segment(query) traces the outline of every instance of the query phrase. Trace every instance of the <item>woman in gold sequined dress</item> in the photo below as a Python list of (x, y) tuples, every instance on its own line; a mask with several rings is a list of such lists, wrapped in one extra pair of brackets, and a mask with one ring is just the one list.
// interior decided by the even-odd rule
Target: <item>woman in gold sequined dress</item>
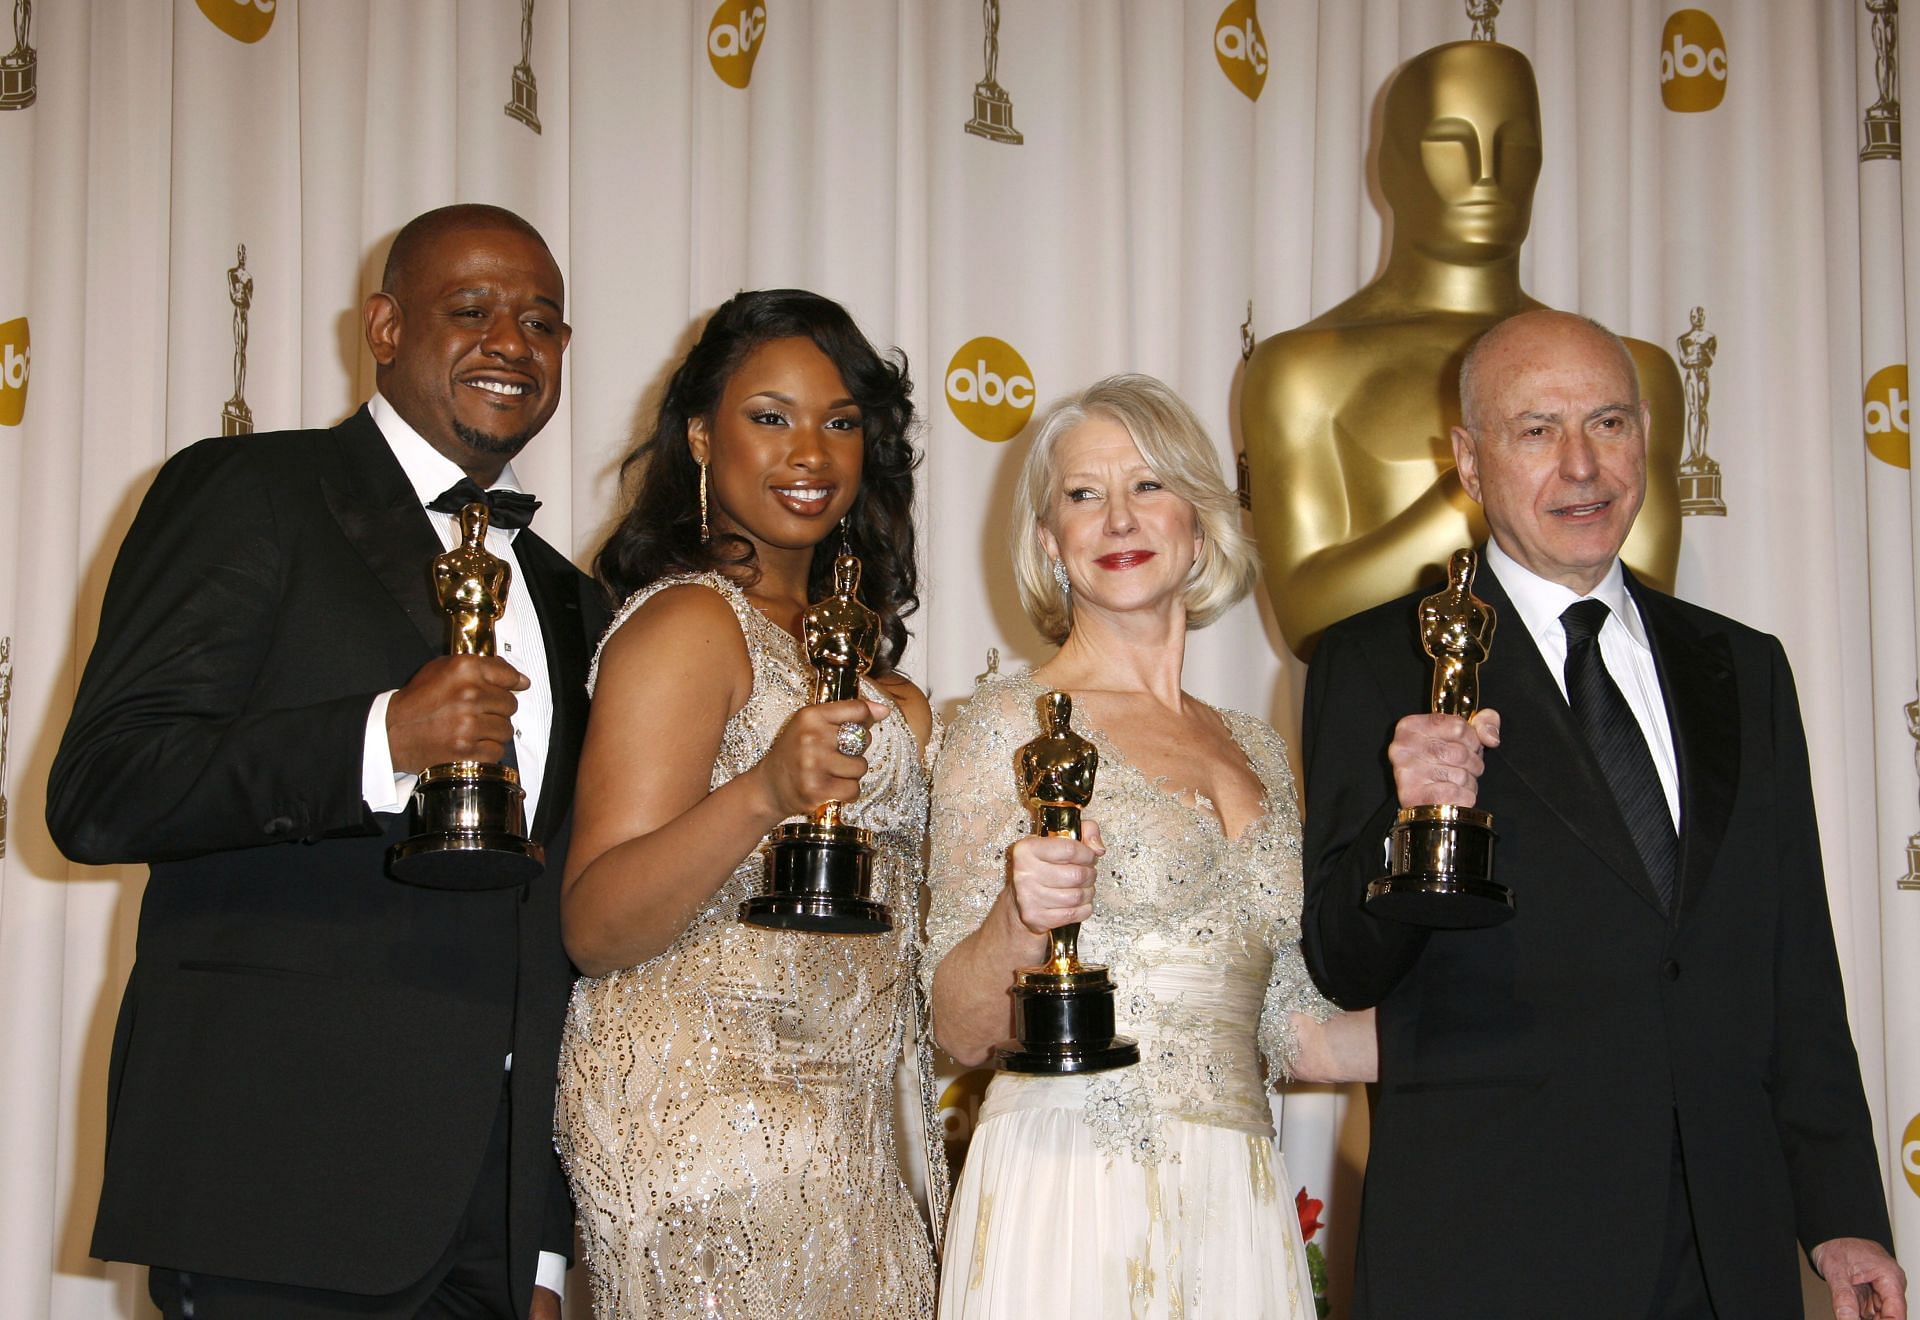
[[(1065, 1077), (998, 1074), (986, 1095), (949, 1216), (941, 1318), (1310, 1320), (1315, 1312), (1290, 1181), (1271, 1126), (1266, 1084), (1288, 1076), (1314, 1080), (1369, 1079), (1375, 1070), (1371, 1014), (1339, 1017), (1311, 986), (1298, 948), (1302, 891), (1299, 818), (1284, 745), (1264, 721), (1202, 703), (1181, 689), (1187, 632), (1221, 615), (1251, 588), (1256, 568), (1211, 444), (1191, 411), (1159, 381), (1121, 375), (1056, 406), (1041, 426), (1020, 478), (1015, 514), (1015, 577), (1030, 618), (1061, 650), (1032, 673), (987, 676), (947, 733), (935, 775), (929, 930), (935, 1034), (961, 1063), (980, 1064), (1011, 1032), (1008, 990), (1014, 969), (1043, 962), (1047, 930), (1079, 920), (1081, 957), (1112, 968), (1119, 1032), (1139, 1039), (1139, 1065)], [(1094, 741), (1101, 759), (1082, 839), (1031, 837), (1013, 776), (1015, 750), (1037, 734), (1036, 700), (1050, 688), (1072, 695), (1075, 730)]]
[[(720, 307), (669, 385), (651, 438), (628, 462), (640, 474), (634, 500), (596, 562), (599, 577), (625, 599), (597, 655), (562, 911), (568, 951), (585, 975), (573, 994), (562, 1050), (556, 1138), (573, 1190), (600, 1320), (689, 1315), (790, 1320), (933, 1314), (932, 1241), (900, 1174), (893, 1131), (893, 1079), (904, 1048), (925, 1047), (916, 1002), (916, 922), (928, 792), (922, 757), (933, 723), (927, 700), (896, 668), (915, 597), (909, 385), (903, 361), (881, 359), (838, 305), (810, 293), (744, 292)], [(773, 931), (740, 924), (735, 913), (761, 880), (760, 842), (770, 829), (828, 799), (849, 802), (842, 818), (874, 831), (873, 897), (891, 907), (897, 927), (884, 935), (848, 936)], [(830, 566), (841, 539), (864, 563), (860, 597), (881, 616), (881, 650), (861, 699), (809, 706), (810, 668), (795, 636), (808, 603), (830, 592)], [(849, 721), (871, 728), (865, 756), (847, 755), (835, 742)]]

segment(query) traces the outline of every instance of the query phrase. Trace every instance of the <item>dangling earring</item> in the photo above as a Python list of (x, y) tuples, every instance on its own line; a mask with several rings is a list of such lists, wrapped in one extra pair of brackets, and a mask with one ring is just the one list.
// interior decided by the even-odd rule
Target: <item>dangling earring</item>
[(700, 525), (700, 539), (703, 544), (710, 542), (711, 537), (708, 516), (708, 462), (703, 458), (700, 462), (699, 495)]
[(1062, 559), (1054, 558), (1051, 563), (1051, 573), (1064, 598), (1070, 601), (1071, 597), (1071, 586), (1067, 571)]

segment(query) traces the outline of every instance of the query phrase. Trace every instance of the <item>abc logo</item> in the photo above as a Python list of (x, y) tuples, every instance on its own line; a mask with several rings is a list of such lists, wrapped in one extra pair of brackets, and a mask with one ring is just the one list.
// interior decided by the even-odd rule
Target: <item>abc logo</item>
[(1221, 68), (1231, 82), (1250, 99), (1257, 100), (1264, 86), (1269, 66), (1268, 52), (1255, 10), (1254, 0), (1234, 0), (1221, 14), (1214, 33), (1214, 51)]
[(944, 1142), (950, 1147), (949, 1156), (957, 1163), (974, 1131), (985, 1091), (994, 1073), (989, 1069), (974, 1069), (958, 1075), (942, 1092), (938, 1107)]
[(1874, 373), (1867, 383), (1864, 394), (1864, 427), (1866, 444), (1871, 454), (1882, 462), (1904, 469), (1910, 466), (1910, 402), (1906, 365), (1902, 363), (1882, 368)]
[(1704, 112), (1717, 108), (1724, 99), (1728, 72), (1724, 36), (1713, 17), (1700, 9), (1681, 9), (1669, 16), (1663, 29), (1659, 73), (1663, 101), (1668, 109), (1680, 112)]
[(23, 317), (0, 324), (0, 425), (17, 426), (21, 424), (25, 410), (30, 372), (30, 349), (28, 320)]
[(1018, 434), (1033, 413), (1036, 396), (1031, 370), (1015, 349), (993, 337), (978, 337), (961, 346), (950, 362), (945, 379), (946, 394), (954, 414), (973, 434), (992, 442), (1006, 441)]
[(707, 38), (707, 52), (714, 71), (728, 85), (741, 90), (748, 87), (755, 61), (766, 31), (766, 6), (751, 0), (724, 0), (714, 12)]
[(1907, 1182), (1916, 1195), (1920, 1197), (1920, 1114), (1916, 1114), (1908, 1123), (1902, 1136), (1900, 1162)]
[(278, 0), (198, 0), (199, 9), (214, 25), (234, 39), (244, 43), (258, 42), (266, 35), (273, 22)]

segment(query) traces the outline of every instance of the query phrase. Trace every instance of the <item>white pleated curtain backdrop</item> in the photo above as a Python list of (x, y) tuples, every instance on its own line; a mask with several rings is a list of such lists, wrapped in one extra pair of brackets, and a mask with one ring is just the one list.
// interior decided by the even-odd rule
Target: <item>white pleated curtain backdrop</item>
[[(1920, 892), (1900, 888), (1920, 819), (1915, 565), (1903, 327), (1920, 314), (1902, 252), (1920, 241), (1920, 208), (1897, 158), (1860, 159), (1878, 86), (1868, 0), (1702, 0), (1695, 8), (1654, 0), (999, 0), (537, 0), (528, 51), (539, 132), (512, 116), (524, 1), (42, 0), (30, 10), (31, 104), (0, 6), (0, 575), (0, 789), (8, 803), (0, 901), (0, 1314), (71, 1319), (149, 1315), (141, 1272), (86, 1257), (102, 1157), (107, 1056), (144, 870), (69, 866), (45, 836), (44, 784), (119, 541), (159, 462), (221, 424), (235, 387), (236, 296), (246, 301), (245, 410), (257, 430), (335, 422), (372, 388), (355, 314), (394, 230), (415, 212), (458, 199), (507, 204), (541, 227), (568, 277), (574, 339), (561, 412), (520, 463), (549, 538), (587, 559), (615, 508), (617, 462), (703, 315), (738, 288), (798, 284), (841, 299), (876, 341), (909, 353), (923, 417), (923, 602), (907, 667), (949, 711), (997, 645), (1010, 665), (1043, 657), (1008, 584), (1005, 528), (1025, 409), (1118, 369), (1159, 374), (1194, 404), (1231, 465), (1243, 327), (1261, 338), (1310, 319), (1377, 273), (1387, 228), (1369, 160), (1383, 86), (1403, 59), (1471, 32), (1470, 10), (1497, 9), (1497, 37), (1530, 55), (1540, 84), (1546, 153), (1523, 270), (1531, 293), (1672, 349), (1696, 306), (1715, 339), (1708, 452), (1722, 466), (1726, 514), (1685, 520), (1680, 592), (1782, 636), (1801, 684), (1841, 958), (1903, 1254), (1920, 1255), (1920, 972)], [(1324, 1199), (1338, 1308), (1357, 1210), (1365, 1106), (1309, 1088), (1285, 1097), (1283, 1138), (1296, 1182)], [(1300, 675), (1259, 602), (1193, 638), (1188, 689), (1296, 730)], [(996, 6), (998, 106), (975, 107)], [(972, 1121), (963, 1084), (946, 1118), (957, 1135)], [(251, 293), (232, 292), (241, 244)]]

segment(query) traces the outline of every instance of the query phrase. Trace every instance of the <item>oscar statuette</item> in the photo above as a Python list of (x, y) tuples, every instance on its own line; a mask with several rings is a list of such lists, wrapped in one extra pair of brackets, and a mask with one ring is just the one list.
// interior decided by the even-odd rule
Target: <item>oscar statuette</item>
[[(1136, 1041), (1115, 1035), (1115, 987), (1106, 967), (1082, 963), (1077, 955), (1078, 922), (1051, 930), (1047, 963), (1015, 971), (1013, 987), (1014, 1040), (994, 1050), (999, 1067), (1015, 1073), (1070, 1074), (1110, 1070), (1139, 1062)], [(1071, 697), (1062, 691), (1050, 691), (1038, 700), (1042, 735), (1018, 749), (1015, 765), (1018, 786), (1031, 814), (1033, 834), (1041, 836), (1081, 838), (1081, 812), (1092, 799), (1098, 763), (1098, 749), (1070, 728)]]
[[(1474, 808), (1437, 804), (1401, 808), (1391, 829), (1388, 874), (1367, 886), (1366, 909), (1374, 914), (1414, 925), (1440, 929), (1480, 928), (1501, 924), (1515, 913), (1512, 891), (1492, 880), (1494, 834), (1492, 813)], [(1492, 608), (1470, 590), (1477, 567), (1476, 551), (1464, 547), (1451, 554), (1447, 587), (1421, 600), (1417, 615), (1423, 647), (1434, 660), (1430, 711), (1470, 718), (1479, 707), (1478, 665), (1487, 659), (1497, 619)]]
[[(872, 832), (841, 821), (842, 802), (821, 803), (806, 820), (783, 824), (772, 832), (766, 855), (766, 888), (740, 905), (739, 920), (755, 926), (838, 934), (875, 934), (893, 929), (888, 908), (871, 898)], [(881, 642), (880, 617), (856, 598), (862, 566), (857, 558), (844, 552), (834, 560), (834, 592), (809, 608), (803, 616), (803, 646), (814, 672), (811, 705), (859, 698), (859, 680), (870, 669)], [(865, 726), (853, 722), (843, 727), (839, 749), (849, 755), (862, 755), (871, 739)]]
[[(545, 851), (526, 837), (524, 795), (515, 768), (495, 762), (458, 761), (430, 766), (419, 776), (412, 799), (416, 834), (388, 850), (387, 869), (395, 879), (424, 887), (467, 890), (506, 888), (525, 883), (542, 873)], [(486, 504), (473, 502), (460, 509), (461, 544), (431, 560), (431, 576), (438, 606), (448, 619), (448, 654), (494, 656), (496, 624), (503, 613), (511, 579), (511, 565), (484, 548), (491, 514)]]

